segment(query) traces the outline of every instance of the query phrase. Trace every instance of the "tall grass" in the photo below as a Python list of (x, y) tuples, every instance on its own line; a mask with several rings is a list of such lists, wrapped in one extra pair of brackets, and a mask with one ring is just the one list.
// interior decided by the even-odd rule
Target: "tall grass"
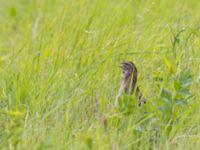
[[(56, 1), (52, 0), (18, 0), (0, 0), (0, 149), (7, 149), (136, 149), (200, 149), (200, 120), (199, 83), (200, 29), (200, 5), (198, 0), (173, 1), (147, 0), (110, 1), (104, 0), (60, 0)], [(147, 103), (141, 107), (134, 105), (130, 114), (126, 115), (114, 108), (114, 102), (120, 84), (121, 76), (119, 65), (122, 60), (132, 60), (137, 66), (139, 73), (138, 83), (147, 99)]]

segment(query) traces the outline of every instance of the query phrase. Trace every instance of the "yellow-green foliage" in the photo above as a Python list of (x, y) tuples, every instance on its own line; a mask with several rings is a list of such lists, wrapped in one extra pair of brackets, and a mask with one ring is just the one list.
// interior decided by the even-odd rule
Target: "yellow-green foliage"
[[(115, 150), (128, 149), (200, 149), (200, 106), (199, 95), (200, 67), (200, 5), (199, 0), (99, 0), (0, 0), (0, 149), (111, 149)], [(123, 97), (119, 109), (113, 108), (120, 84), (121, 76), (120, 62), (125, 60), (133, 61), (137, 66), (139, 74), (138, 83), (148, 103), (138, 108), (136, 98), (129, 96)]]

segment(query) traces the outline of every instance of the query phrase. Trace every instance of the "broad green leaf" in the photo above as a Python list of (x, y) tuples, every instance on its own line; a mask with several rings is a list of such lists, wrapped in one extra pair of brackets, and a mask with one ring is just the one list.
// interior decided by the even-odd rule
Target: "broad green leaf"
[(161, 94), (161, 100), (165, 101), (169, 103), (173, 102), (172, 101), (172, 93), (168, 90), (164, 88), (163, 87)]

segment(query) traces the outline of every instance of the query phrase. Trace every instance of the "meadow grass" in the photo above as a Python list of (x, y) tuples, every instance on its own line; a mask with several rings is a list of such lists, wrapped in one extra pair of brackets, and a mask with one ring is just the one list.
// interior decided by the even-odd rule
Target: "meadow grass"
[[(0, 0), (0, 149), (106, 149), (111, 149), (115, 150), (128, 149), (200, 149), (200, 104), (199, 100), (200, 62), (200, 3), (196, 0), (129, 0), (125, 1), (119, 0), (56, 0)], [(137, 106), (136, 98), (132, 97), (134, 101), (129, 114), (125, 114), (120, 110), (114, 109), (114, 103), (120, 84), (121, 76), (120, 61), (129, 60), (135, 63), (139, 72), (138, 84), (147, 100), (146, 104), (141, 107)]]

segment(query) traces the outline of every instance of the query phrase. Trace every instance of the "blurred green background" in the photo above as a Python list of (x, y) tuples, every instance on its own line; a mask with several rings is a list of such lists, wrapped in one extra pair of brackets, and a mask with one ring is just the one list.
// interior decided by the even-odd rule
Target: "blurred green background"
[[(0, 0), (0, 149), (106, 149), (120, 150), (125, 149), (200, 149), (200, 143), (200, 104), (199, 100), (200, 62), (200, 4), (198, 0), (115, 0), (111, 1), (105, 0)], [(114, 101), (118, 93), (121, 77), (120, 62), (126, 60), (133, 61), (137, 66), (139, 74), (138, 84), (147, 100), (146, 104), (141, 107), (137, 107), (136, 98), (132, 97), (134, 103), (133, 107), (126, 109), (132, 109), (131, 114), (126, 115), (121, 111), (114, 108)]]

